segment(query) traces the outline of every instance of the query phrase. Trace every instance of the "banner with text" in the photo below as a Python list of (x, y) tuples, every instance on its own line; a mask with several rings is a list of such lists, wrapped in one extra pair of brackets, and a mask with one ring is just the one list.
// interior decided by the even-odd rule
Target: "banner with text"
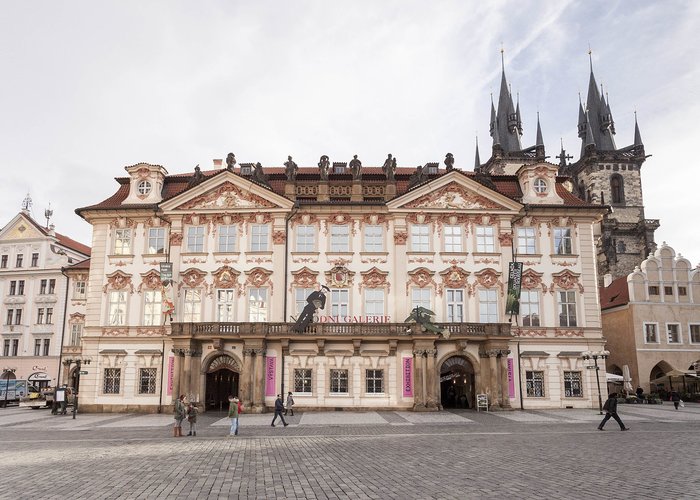
[(174, 356), (169, 356), (168, 359), (167, 383), (166, 395), (172, 395), (173, 389), (174, 367), (174, 360), (175, 362)]
[(403, 397), (413, 397), (413, 357), (403, 357)]
[(523, 263), (517, 262), (509, 262), (508, 283), (508, 291), (506, 301), (506, 308), (505, 315), (519, 315), (519, 304), (521, 289), (521, 281), (522, 277)]
[(276, 396), (276, 357), (266, 357), (266, 396)]
[(515, 396), (514, 370), (514, 362), (512, 358), (507, 358), (507, 366), (508, 386), (509, 398), (514, 398)]

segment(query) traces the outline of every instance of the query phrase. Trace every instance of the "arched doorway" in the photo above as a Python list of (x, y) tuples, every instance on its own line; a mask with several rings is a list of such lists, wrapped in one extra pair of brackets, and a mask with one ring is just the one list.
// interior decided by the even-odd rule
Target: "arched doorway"
[(441, 403), (444, 408), (474, 408), (475, 402), (474, 375), (474, 370), (470, 361), (463, 357), (459, 356), (453, 356), (444, 361), (440, 369), (440, 377)]
[(213, 359), (207, 370), (206, 377), (206, 408), (209, 410), (223, 410), (228, 408), (228, 395), (238, 395), (239, 385), (239, 381), (238, 364), (231, 356), (223, 355)]

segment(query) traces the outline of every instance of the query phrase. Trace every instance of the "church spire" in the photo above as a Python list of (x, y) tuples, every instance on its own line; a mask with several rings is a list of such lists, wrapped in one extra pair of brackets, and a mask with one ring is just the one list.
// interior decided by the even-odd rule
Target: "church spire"
[[(614, 132), (614, 123), (610, 109), (609, 104), (598, 86), (593, 72), (591, 52), (589, 48), (590, 73), (588, 90), (585, 108), (585, 114), (587, 123), (584, 129), (581, 119), (581, 108), (579, 114), (579, 135), (582, 139), (582, 150), (588, 145), (593, 144), (596, 149), (603, 151), (612, 151), (617, 149), (613, 138)], [(583, 137), (582, 138), (581, 133), (590, 130), (592, 135)]]
[(540, 146), (544, 147), (543, 137), (542, 134), (539, 115), (539, 112), (537, 112), (537, 121), (536, 142), (535, 146)]
[(481, 165), (479, 151), (478, 141), (478, 137), (477, 135), (476, 140), (475, 158), (474, 171), (476, 172), (480, 170)]
[(501, 81), (497, 109), (492, 106), (491, 136), (493, 137), (493, 146), (499, 144), (502, 148), (504, 152), (514, 152), (522, 150), (520, 141), (520, 137), (522, 126), (519, 116), (519, 105), (517, 111), (514, 105), (506, 77), (505, 72), (503, 49), (501, 49), (502, 67)]
[(643, 146), (643, 144), (637, 120), (637, 113), (636, 111), (634, 112), (635, 118), (635, 123), (634, 142), (633, 146)]

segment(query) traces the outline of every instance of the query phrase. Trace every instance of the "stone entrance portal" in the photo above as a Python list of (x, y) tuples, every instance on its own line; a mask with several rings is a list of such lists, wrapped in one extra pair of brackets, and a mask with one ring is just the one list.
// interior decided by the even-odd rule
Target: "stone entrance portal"
[(475, 385), (474, 368), (469, 360), (461, 356), (453, 356), (444, 361), (440, 369), (440, 403), (443, 408), (474, 408), (475, 402)]
[(226, 354), (213, 359), (206, 372), (206, 379), (205, 402), (207, 410), (216, 411), (224, 411), (228, 409), (228, 395), (238, 395), (239, 389), (239, 380), (238, 365), (234, 359)]

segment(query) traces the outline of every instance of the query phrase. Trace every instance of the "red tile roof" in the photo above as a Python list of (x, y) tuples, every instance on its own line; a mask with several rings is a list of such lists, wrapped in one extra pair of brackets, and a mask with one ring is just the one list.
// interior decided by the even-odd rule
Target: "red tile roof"
[(627, 277), (623, 276), (615, 280), (608, 287), (600, 287), (600, 301), (601, 309), (604, 310), (627, 304), (629, 301), (629, 292), (627, 284)]
[(78, 270), (86, 270), (90, 268), (90, 263), (91, 259), (89, 258), (82, 261), (72, 265), (66, 267), (63, 269), (67, 271)]
[[(88, 246), (78, 242), (60, 233), (54, 232), (56, 238), (58, 243), (72, 250), (87, 256), (91, 255), (91, 248)], [(42, 226), (26, 213), (20, 214), (25, 218), (38, 230), (44, 235), (50, 236), (49, 230)]]

